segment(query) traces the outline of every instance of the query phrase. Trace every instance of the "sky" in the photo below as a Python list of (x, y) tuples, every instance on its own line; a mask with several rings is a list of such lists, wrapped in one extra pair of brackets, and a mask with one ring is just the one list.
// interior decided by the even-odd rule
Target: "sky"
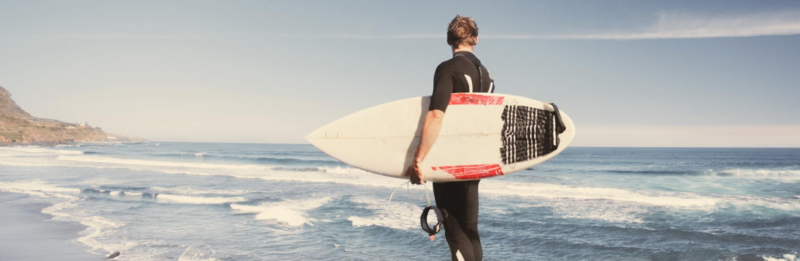
[(280, 143), (307, 143), (303, 137), (317, 128), (356, 111), (395, 100), (431, 94), (434, 68), (453, 55), (445, 40), (446, 26), (457, 13), (475, 18), (480, 29), (479, 42), (474, 51), (494, 77), (497, 92), (557, 103), (576, 122), (575, 146), (650, 147), (800, 147), (800, 23), (800, 2), (796, 1), (282, 1), (32, 1), (0, 0), (0, 85), (10, 91), (15, 102), (34, 116), (72, 122), (88, 122), (109, 132), (146, 138), (155, 141)]

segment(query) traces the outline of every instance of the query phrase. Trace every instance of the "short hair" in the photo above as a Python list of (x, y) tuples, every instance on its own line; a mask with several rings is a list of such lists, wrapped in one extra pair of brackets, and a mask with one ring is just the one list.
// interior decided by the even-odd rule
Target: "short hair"
[(465, 16), (457, 15), (450, 23), (448, 27), (447, 36), (447, 43), (452, 46), (457, 47), (461, 45), (468, 44), (474, 46), (476, 43), (475, 37), (479, 36), (478, 35), (478, 28), (474, 19)]

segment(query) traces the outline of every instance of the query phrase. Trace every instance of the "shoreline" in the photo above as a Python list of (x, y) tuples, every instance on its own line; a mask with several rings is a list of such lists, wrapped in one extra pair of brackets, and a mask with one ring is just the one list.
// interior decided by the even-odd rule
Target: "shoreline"
[(79, 233), (88, 227), (77, 223), (56, 221), (52, 220), (53, 216), (40, 212), (45, 208), (53, 205), (38, 200), (25, 194), (6, 192), (0, 192), (0, 219), (0, 260), (102, 260), (106, 257), (90, 254), (87, 247), (76, 242), (75, 239), (80, 238)]
[(66, 142), (68, 141), (60, 142), (29, 142), (25, 143), (13, 142), (8, 143), (4, 142), (0, 142), (0, 147), (12, 148), (15, 147), (48, 147), (50, 148), (54, 147), (58, 147), (62, 145), (87, 144), (107, 144), (111, 145), (116, 144), (124, 144), (135, 145), (147, 143), (151, 141), (114, 141), (107, 140), (105, 141), (79, 142)]

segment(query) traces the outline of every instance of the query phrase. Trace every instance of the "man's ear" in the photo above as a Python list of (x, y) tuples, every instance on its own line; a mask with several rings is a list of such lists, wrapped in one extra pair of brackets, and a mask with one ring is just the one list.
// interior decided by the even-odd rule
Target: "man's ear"
[(478, 43), (478, 36), (477, 36), (474, 38), (475, 42), (474, 40), (476, 46)]

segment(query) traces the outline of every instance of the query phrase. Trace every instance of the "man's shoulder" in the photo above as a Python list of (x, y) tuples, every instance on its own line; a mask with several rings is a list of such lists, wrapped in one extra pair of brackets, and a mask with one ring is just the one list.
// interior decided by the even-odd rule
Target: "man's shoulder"
[(459, 72), (464, 70), (465, 66), (469, 66), (468, 62), (463, 59), (457, 57), (453, 57), (453, 58), (447, 60), (440, 63), (437, 67), (436, 71), (441, 73), (448, 72)]

